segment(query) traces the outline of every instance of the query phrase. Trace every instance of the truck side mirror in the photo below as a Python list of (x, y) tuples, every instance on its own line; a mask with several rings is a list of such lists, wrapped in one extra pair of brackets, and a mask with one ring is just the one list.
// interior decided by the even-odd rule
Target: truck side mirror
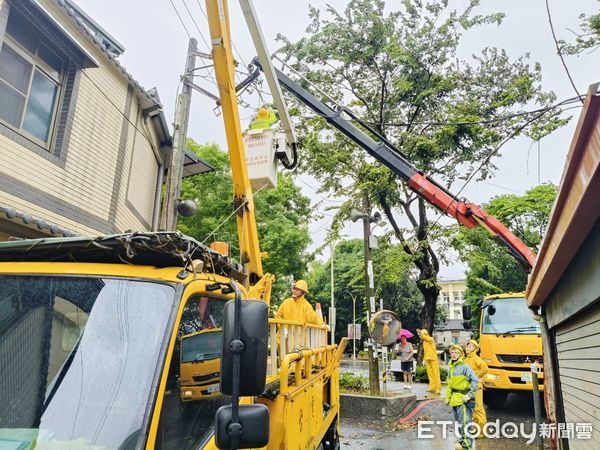
[(233, 424), (233, 409), (231, 405), (222, 406), (217, 410), (215, 420), (215, 441), (218, 448), (223, 450), (227, 450), (231, 449), (232, 440), (236, 440), (237, 448), (261, 448), (267, 446), (269, 439), (269, 410), (265, 405), (259, 404), (251, 405), (239, 405), (238, 415), (238, 419), (237, 423)]
[[(242, 300), (238, 325), (240, 329), (240, 340), (242, 344), (239, 372), (241, 374), (239, 382), (239, 396), (253, 396), (262, 394), (265, 388), (266, 378), (268, 335), (268, 307), (263, 301), (253, 300)], [(223, 394), (231, 396), (233, 392), (233, 362), (235, 341), (234, 337), (235, 327), (234, 315), (235, 311), (235, 300), (227, 302), (224, 309), (220, 389)]]

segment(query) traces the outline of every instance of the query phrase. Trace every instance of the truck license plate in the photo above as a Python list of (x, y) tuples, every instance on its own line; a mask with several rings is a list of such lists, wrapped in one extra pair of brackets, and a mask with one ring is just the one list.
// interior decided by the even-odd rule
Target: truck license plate
[(216, 392), (220, 391), (219, 390), (219, 384), (214, 384), (216, 385), (212, 385), (207, 388), (207, 392), (208, 394)]
[(521, 381), (526, 382), (532, 382), (532, 374), (530, 373), (523, 373), (521, 376)]

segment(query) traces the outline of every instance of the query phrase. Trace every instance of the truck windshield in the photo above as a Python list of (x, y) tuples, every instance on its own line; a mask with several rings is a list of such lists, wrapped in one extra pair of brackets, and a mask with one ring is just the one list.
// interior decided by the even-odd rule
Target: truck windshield
[(167, 285), (129, 280), (48, 276), (0, 276), (0, 448), (30, 449), (37, 448), (133, 449), (139, 444), (141, 432), (152, 405), (152, 388), (162, 344), (166, 336), (175, 297), (175, 289)]
[(213, 330), (207, 330), (196, 335), (182, 337), (181, 348), (182, 355), (181, 360), (182, 363), (191, 362), (197, 362), (221, 357), (221, 347), (222, 329), (215, 329)]
[(523, 297), (517, 297), (515, 298), (502, 298), (494, 300), (490, 302), (485, 302), (488, 306), (482, 309), (482, 333), (487, 334), (540, 334), (540, 327), (539, 322), (535, 321), (530, 310), (528, 309), (526, 301)]

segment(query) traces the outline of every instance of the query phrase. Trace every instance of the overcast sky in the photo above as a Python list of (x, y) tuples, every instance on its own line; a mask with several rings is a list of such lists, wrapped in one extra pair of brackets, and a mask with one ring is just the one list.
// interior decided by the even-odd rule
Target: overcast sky
[[(77, 4), (127, 49), (119, 59), (130, 73), (146, 88), (157, 87), (168, 119), (172, 118), (176, 92), (180, 76), (184, 69), (188, 37), (173, 8), (172, 1), (182, 18), (190, 34), (198, 39), (200, 50), (209, 51), (196, 25), (207, 41), (209, 35), (203, 0), (75, 0)], [(481, 0), (480, 13), (503, 12), (507, 15), (502, 26), (479, 27), (465, 35), (459, 52), (461, 57), (467, 59), (489, 45), (504, 48), (513, 59), (528, 52), (532, 60), (542, 63), (544, 89), (555, 91), (560, 101), (575, 95), (555, 50), (548, 22), (544, 0)], [(508, 193), (522, 193), (541, 182), (559, 183), (572, 135), (580, 110), (576, 109), (570, 124), (541, 141), (539, 148), (524, 138), (514, 140), (505, 146), (495, 164), (500, 168), (494, 178), (486, 182), (471, 182), (461, 194), (480, 205), (496, 195)], [(272, 52), (278, 47), (274, 37), (280, 32), (292, 40), (301, 38), (308, 23), (308, 3), (321, 8), (327, 2), (319, 0), (255, 0), (255, 6)], [(188, 135), (200, 143), (215, 142), (225, 147), (223, 121), (213, 113), (214, 103), (200, 94), (194, 93)], [(574, 35), (567, 29), (578, 30), (580, 14), (598, 11), (598, 2), (594, 0), (550, 0), (550, 7), (557, 37), (571, 40)], [(585, 94), (589, 85), (600, 79), (596, 69), (600, 52), (566, 59), (569, 69), (579, 91)], [(238, 2), (229, 0), (233, 41), (246, 64), (255, 54)], [(326, 236), (330, 217), (325, 216), (324, 220), (311, 224), (315, 248)], [(314, 179), (301, 175), (298, 185), (313, 199), (320, 197), (311, 190), (318, 187)], [(463, 268), (459, 263), (443, 269), (441, 275), (446, 278), (461, 277)], [(258, 99), (250, 99), (250, 108), (240, 110), (240, 115), (245, 125), (258, 103)], [(351, 237), (361, 237), (361, 227), (349, 226), (344, 232)], [(198, 83), (215, 93), (216, 89), (208, 80), (198, 79)], [(329, 0), (332, 6), (342, 9), (347, 2), (340, 0)], [(402, 3), (398, 1), (387, 1), (388, 9)], [(465, 1), (450, 1), (450, 6), (460, 7)], [(451, 189), (456, 192), (463, 186), (458, 184)]]

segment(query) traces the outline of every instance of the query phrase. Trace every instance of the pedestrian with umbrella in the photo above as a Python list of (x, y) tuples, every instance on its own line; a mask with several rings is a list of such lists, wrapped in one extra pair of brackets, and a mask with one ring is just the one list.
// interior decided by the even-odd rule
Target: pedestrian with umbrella
[(412, 389), (412, 375), (414, 356), (414, 350), (412, 344), (407, 341), (407, 337), (412, 337), (413, 335), (409, 330), (402, 329), (399, 335), (400, 339), (400, 344), (398, 348), (398, 354), (400, 358), (401, 365), (401, 369), (403, 373), (404, 385), (405, 389)]

